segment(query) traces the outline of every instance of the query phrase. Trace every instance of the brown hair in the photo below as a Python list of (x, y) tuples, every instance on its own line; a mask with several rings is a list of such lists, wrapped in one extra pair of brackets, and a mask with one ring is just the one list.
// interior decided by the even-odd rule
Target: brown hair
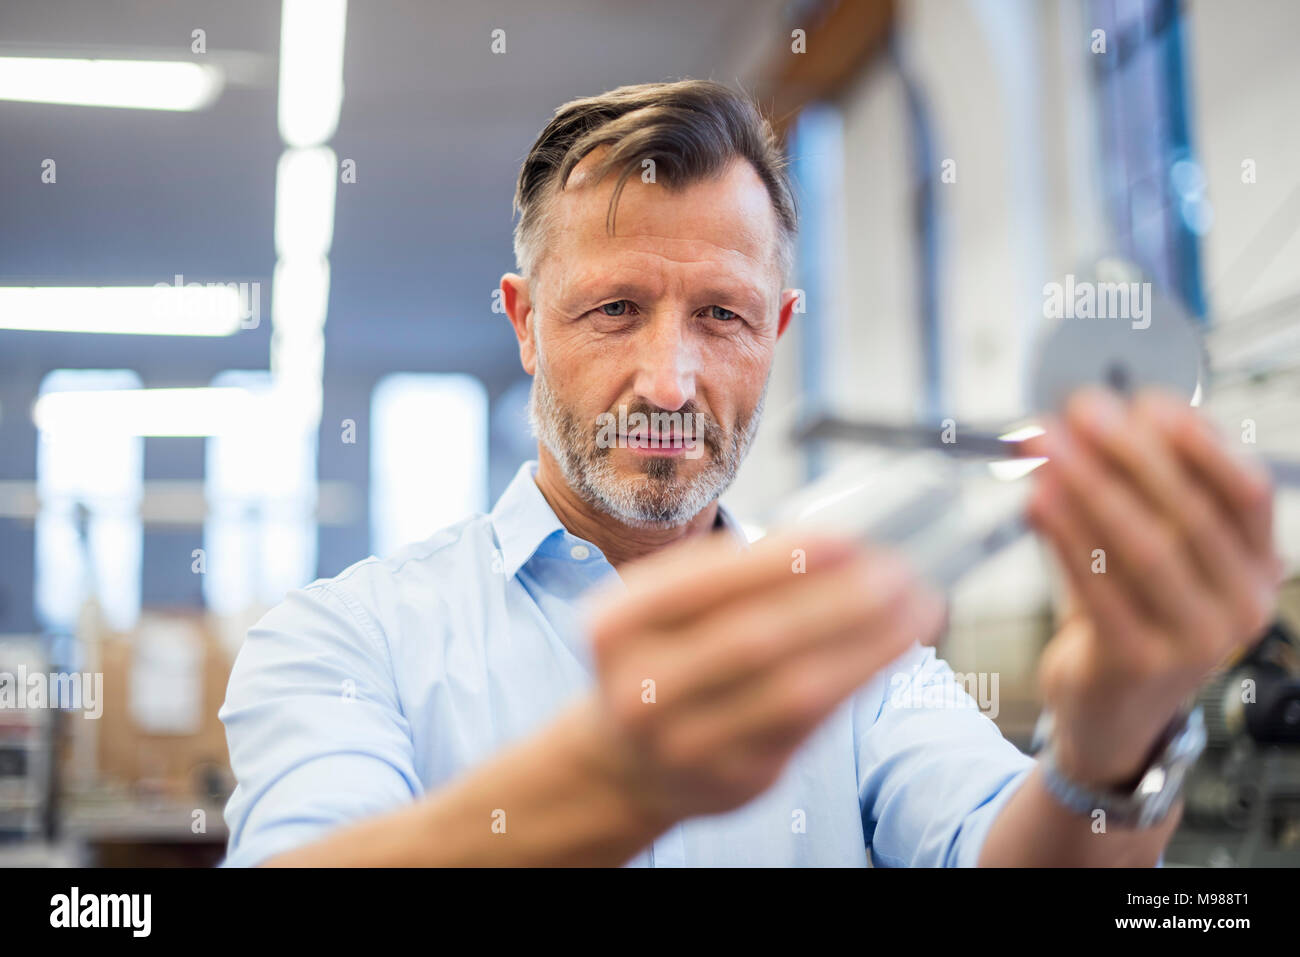
[(674, 189), (723, 172), (734, 159), (748, 160), (768, 190), (780, 231), (779, 263), (784, 277), (791, 268), (797, 217), (786, 161), (771, 126), (748, 97), (712, 81), (687, 80), (620, 87), (602, 95), (574, 100), (561, 106), (533, 145), (520, 170), (513, 208), (521, 214), (515, 228), (514, 245), (518, 269), (527, 276), (537, 267), (550, 199), (555, 190), (562, 190), (575, 166), (596, 148), (609, 147), (593, 172), (593, 183), (614, 171), (618, 174), (607, 217), (607, 229), (613, 234), (615, 210), (626, 180), (641, 168), (644, 159), (654, 160), (655, 179)]

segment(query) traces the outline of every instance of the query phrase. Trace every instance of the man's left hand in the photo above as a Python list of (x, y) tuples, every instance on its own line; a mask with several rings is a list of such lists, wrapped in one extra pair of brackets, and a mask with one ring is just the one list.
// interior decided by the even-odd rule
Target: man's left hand
[(1045, 651), (1039, 679), (1046, 704), (1055, 712), (1057, 762), (1069, 778), (1094, 787), (1113, 787), (1129, 781), (1145, 767), (1154, 744), (1186, 699), (1221, 665), (1260, 638), (1273, 615), (1282, 568), (1273, 548), (1273, 487), (1265, 469), (1231, 455), (1213, 429), (1186, 403), (1164, 393), (1144, 392), (1128, 402), (1097, 388), (1073, 396), (1062, 419), (1046, 424), (1046, 433), (1025, 443), (1025, 454), (1050, 458), (1039, 470), (1029, 509), (1030, 521), (1051, 543), (1070, 585), (1073, 609)]

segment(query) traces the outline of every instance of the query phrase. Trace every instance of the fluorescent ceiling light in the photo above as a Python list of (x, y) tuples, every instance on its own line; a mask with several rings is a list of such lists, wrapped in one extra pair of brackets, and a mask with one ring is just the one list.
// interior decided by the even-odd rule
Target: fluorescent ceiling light
[(318, 330), (277, 330), (273, 333), (271, 363), (273, 375), (278, 379), (282, 375), (299, 377), (306, 376), (307, 380), (320, 377), (323, 372), (323, 359), (325, 343), (323, 332)]
[(85, 432), (101, 435), (113, 433), (136, 436), (203, 436), (228, 434), (264, 426), (265, 410), (252, 393), (240, 388), (162, 388), (51, 392), (41, 396), (33, 406), (33, 421), (42, 432), (57, 434)]
[(273, 281), (272, 316), (277, 333), (284, 331), (292, 332), (322, 330), (326, 321), (330, 283), (330, 268), (328, 260), (322, 257), (282, 259), (276, 264)]
[(343, 57), (347, 7), (346, 0), (284, 0), (282, 8), (278, 119), (282, 139), (294, 148), (319, 145), (329, 140), (337, 129), (343, 91)]
[(203, 336), (228, 336), (240, 329), (244, 306), (238, 290), (222, 282), (208, 285), (187, 287), (164, 284), (146, 287), (0, 287), (0, 329), (54, 332)]
[(224, 79), (222, 71), (214, 66), (184, 61), (155, 61), (21, 57), (0, 57), (0, 100), (99, 107), (191, 111), (205, 108), (215, 100), (222, 90)]
[(337, 162), (334, 152), (326, 146), (308, 149), (291, 149), (282, 154), (277, 167), (276, 201), (274, 231), (277, 256), (283, 260), (317, 260), (328, 255), (333, 235)]
[(323, 396), (324, 336), (321, 331), (308, 331), (296, 333), (281, 333), (278, 329), (272, 338), (271, 357), (271, 368), (274, 378), (273, 394), (279, 403), (283, 417), (281, 421), (287, 427), (302, 421), (318, 421)]

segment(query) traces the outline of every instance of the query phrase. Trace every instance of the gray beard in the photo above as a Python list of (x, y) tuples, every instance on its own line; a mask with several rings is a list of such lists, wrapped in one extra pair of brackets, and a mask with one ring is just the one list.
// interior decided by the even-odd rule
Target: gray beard
[(641, 476), (622, 478), (610, 457), (611, 449), (598, 446), (596, 422), (585, 428), (577, 417), (561, 405), (539, 361), (530, 392), (529, 421), (534, 434), (556, 460), (567, 484), (588, 504), (630, 527), (676, 527), (686, 523), (721, 495), (731, 485), (757, 431), (765, 401), (768, 381), (752, 413), (729, 433), (707, 416), (702, 439), (708, 453), (706, 466), (692, 480), (681, 479), (676, 457), (647, 457)]

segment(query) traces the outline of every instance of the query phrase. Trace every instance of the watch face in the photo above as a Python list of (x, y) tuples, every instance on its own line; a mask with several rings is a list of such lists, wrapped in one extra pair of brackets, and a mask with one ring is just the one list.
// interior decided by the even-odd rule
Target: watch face
[(1206, 736), (1202, 710), (1197, 706), (1186, 716), (1153, 767), (1144, 778), (1135, 797), (1139, 809), (1138, 816), (1139, 826), (1148, 827), (1160, 823), (1172, 809), (1182, 792), (1186, 776), (1204, 750)]

